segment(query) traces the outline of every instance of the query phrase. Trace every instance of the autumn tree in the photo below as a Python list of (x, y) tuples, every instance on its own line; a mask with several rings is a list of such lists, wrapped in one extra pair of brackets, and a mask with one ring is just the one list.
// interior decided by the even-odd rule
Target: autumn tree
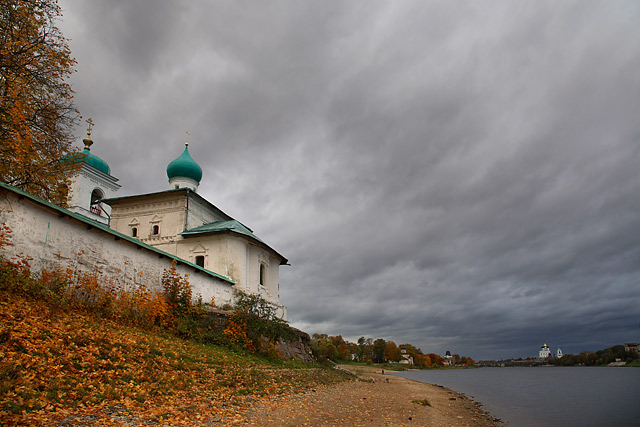
[(400, 354), (400, 350), (395, 343), (396, 342), (390, 341), (385, 342), (384, 359), (387, 361), (398, 362), (401, 358)]
[(432, 363), (433, 364), (440, 365), (444, 365), (444, 359), (440, 356), (434, 353), (429, 353), (428, 355)]
[(315, 333), (317, 334), (313, 334), (311, 341), (311, 347), (314, 357), (321, 361), (325, 361), (328, 359), (333, 361), (337, 361), (339, 356), (338, 350), (334, 344), (332, 338), (325, 334), (319, 334)]
[(416, 354), (414, 357), (414, 364), (419, 367), (424, 368), (426, 368), (430, 367), (432, 363), (430, 358), (428, 355), (420, 354)]
[(77, 163), (60, 161), (72, 151), (72, 129), (78, 119), (78, 113), (73, 104), (73, 91), (66, 81), (74, 70), (75, 62), (65, 39), (55, 24), (62, 12), (56, 0), (2, 0), (0, 6), (0, 180), (58, 204), (64, 204), (68, 193), (68, 181)]
[(346, 342), (341, 335), (329, 337), (336, 348), (338, 353), (338, 358), (343, 361), (347, 361), (351, 359), (351, 352)]
[(379, 338), (374, 341), (373, 346), (374, 362), (379, 363), (384, 363), (384, 353), (386, 345), (386, 341), (381, 338)]

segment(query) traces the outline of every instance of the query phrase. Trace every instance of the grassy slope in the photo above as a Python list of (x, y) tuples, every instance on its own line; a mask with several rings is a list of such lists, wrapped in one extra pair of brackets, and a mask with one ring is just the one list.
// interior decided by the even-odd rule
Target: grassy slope
[(267, 401), (275, 396), (292, 393), (343, 379), (338, 373), (284, 362), (272, 362), (247, 354), (239, 354), (224, 348), (184, 341), (164, 334), (125, 326), (83, 312), (60, 308), (40, 300), (28, 299), (17, 294), (0, 293), (0, 419), (4, 425), (44, 425), (63, 418), (72, 423), (82, 422), (97, 425), (117, 424), (126, 422), (195, 425), (202, 423), (240, 421), (242, 408)]

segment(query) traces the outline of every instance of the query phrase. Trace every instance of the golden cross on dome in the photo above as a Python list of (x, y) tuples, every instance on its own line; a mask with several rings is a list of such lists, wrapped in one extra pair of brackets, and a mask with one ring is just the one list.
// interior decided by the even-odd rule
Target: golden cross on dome
[(186, 135), (187, 135), (186, 139), (185, 146), (188, 146), (189, 145), (188, 141), (190, 134), (190, 132), (188, 131), (186, 131)]
[(88, 124), (87, 135), (89, 136), (91, 135), (91, 131), (93, 124), (94, 124), (92, 119), (90, 118), (89, 117), (86, 121)]

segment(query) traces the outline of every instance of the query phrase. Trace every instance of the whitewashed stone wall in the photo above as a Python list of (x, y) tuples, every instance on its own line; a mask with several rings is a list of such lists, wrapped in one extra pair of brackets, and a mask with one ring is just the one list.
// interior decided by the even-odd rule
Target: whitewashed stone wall
[(3, 186), (0, 189), (0, 222), (4, 222), (11, 230), (11, 245), (4, 248), (4, 257), (9, 258), (21, 253), (32, 258), (31, 265), (33, 271), (59, 266), (63, 268), (71, 267), (86, 271), (98, 272), (109, 280), (127, 286), (135, 286), (141, 283), (151, 289), (161, 290), (161, 278), (164, 271), (170, 268), (173, 260), (178, 259), (177, 270), (181, 275), (189, 274), (188, 279), (192, 287), (194, 296), (200, 295), (206, 303), (214, 296), (217, 306), (232, 302), (234, 285), (232, 281), (181, 261), (177, 257), (146, 246), (134, 239), (111, 230), (107, 227), (27, 195)]

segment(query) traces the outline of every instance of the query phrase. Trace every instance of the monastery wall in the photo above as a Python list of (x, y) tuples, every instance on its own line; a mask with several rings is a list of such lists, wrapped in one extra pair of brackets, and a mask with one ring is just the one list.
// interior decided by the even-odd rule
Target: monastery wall
[[(93, 222), (20, 192), (15, 192), (2, 186), (0, 190), (0, 222), (4, 222), (12, 231), (10, 238), (11, 245), (4, 248), (3, 254), (7, 259), (21, 253), (32, 258), (31, 267), (34, 272), (57, 267), (70, 268), (99, 273), (107, 280), (129, 287), (143, 284), (151, 289), (161, 290), (161, 280), (163, 272), (171, 267), (172, 262), (175, 257), (144, 245), (134, 239), (111, 230), (107, 227)], [(194, 296), (201, 295), (204, 302), (209, 302), (213, 296), (218, 306), (232, 302), (234, 284), (225, 279), (183, 262), (178, 262), (176, 269), (182, 275), (188, 274)]]

